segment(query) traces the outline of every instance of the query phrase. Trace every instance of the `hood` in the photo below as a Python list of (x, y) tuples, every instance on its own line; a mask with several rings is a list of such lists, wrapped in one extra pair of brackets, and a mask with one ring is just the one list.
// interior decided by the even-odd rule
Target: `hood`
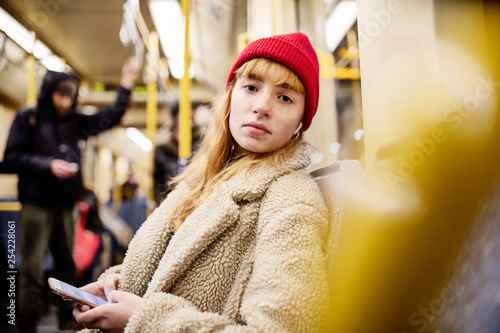
[[(69, 80), (74, 81), (77, 85), (77, 89), (79, 89), (79, 82), (78, 78), (69, 73), (52, 71), (48, 70), (44, 78), (42, 85), (37, 101), (38, 108), (38, 112), (45, 113), (51, 113), (55, 112), (52, 102), (51, 97), (53, 91), (56, 84), (57, 83), (64, 80)], [(74, 102), (70, 109), (70, 113), (75, 113), (76, 111), (77, 100), (78, 94), (77, 95)]]

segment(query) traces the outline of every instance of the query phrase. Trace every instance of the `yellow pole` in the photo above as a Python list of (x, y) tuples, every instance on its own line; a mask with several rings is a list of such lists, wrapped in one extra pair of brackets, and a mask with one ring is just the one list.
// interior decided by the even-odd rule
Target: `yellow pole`
[(28, 76), (27, 95), (27, 99), (26, 97), (27, 104), (33, 104), (36, 102), (35, 81), (35, 58), (31, 53), (28, 57)]
[(189, 94), (191, 83), (188, 72), (189, 66), (189, 48), (188, 44), (189, 38), (189, 0), (181, 0), (183, 13), (185, 18), (185, 33), (184, 56), (184, 75), (180, 82), (180, 91), (181, 93), (179, 107), (179, 160), (182, 171), (186, 165), (191, 153), (191, 104)]
[(155, 136), (157, 127), (157, 76), (159, 56), (158, 58), (159, 50), (159, 41), (157, 32), (153, 30), (149, 35), (148, 47), (149, 51), (153, 56), (150, 63), (149, 68), (145, 69), (148, 71), (148, 77), (147, 90), (148, 92), (146, 108), (147, 112), (147, 121), (146, 126), (147, 136), (153, 145), (151, 156), (150, 179), (151, 179), (149, 193), (150, 200), (154, 200), (153, 177)]

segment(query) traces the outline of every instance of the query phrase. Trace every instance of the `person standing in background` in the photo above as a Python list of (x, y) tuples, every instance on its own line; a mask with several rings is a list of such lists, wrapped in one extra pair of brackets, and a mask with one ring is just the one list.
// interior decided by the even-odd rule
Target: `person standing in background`
[[(179, 103), (175, 102), (172, 106), (171, 110), (172, 120), (172, 124), (169, 131), (167, 140), (158, 144), (155, 149), (154, 158), (154, 195), (156, 203), (159, 205), (171, 190), (167, 185), (170, 180), (179, 174), (180, 170), (179, 155)], [(202, 134), (200, 127), (192, 120), (191, 132), (192, 138), (192, 151), (196, 150), (199, 144)], [(193, 103), (191, 108), (193, 117), (198, 106), (197, 104)]]
[[(43, 266), (45, 257), (50, 248), (54, 258), (54, 276), (68, 283), (73, 283), (76, 277), (72, 254), (75, 221), (72, 214), (74, 206), (83, 189), (81, 169), (81, 153), (77, 141), (97, 134), (118, 124), (127, 109), (131, 92), (140, 73), (133, 56), (125, 62), (122, 69), (122, 76), (116, 100), (104, 110), (94, 115), (84, 115), (77, 112), (77, 99), (79, 84), (76, 78), (68, 73), (48, 71), (44, 78), (35, 107), (19, 110), (11, 127), (4, 155), (5, 168), (19, 176), (18, 188), (21, 205), (19, 234), (21, 257), (19, 292), (19, 324), (22, 332), (36, 332), (36, 327), (43, 304), (42, 294), (45, 283)], [(62, 330), (72, 321), (71, 310), (72, 304), (59, 304), (59, 325)]]

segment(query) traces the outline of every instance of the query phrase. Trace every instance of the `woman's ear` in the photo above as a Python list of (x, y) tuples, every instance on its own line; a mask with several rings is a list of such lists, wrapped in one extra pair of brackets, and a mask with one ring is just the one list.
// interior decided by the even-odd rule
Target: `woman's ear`
[(293, 135), (294, 135), (294, 136), (298, 134), (303, 125), (303, 124), (301, 121), (298, 126)]

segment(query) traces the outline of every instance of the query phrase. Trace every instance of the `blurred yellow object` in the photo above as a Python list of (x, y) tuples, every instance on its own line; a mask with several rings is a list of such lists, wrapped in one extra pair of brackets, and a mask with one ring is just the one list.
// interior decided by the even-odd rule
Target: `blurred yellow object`
[[(500, 29), (498, 21), (500, 10), (498, 3), (466, 1), (459, 2), (434, 1), (438, 66), (428, 71), (435, 77), (411, 77), (412, 86), (430, 85), (429, 94), (413, 97), (406, 110), (399, 110), (406, 116), (407, 138), (394, 137), (374, 152), (366, 151), (377, 158), (367, 170), (366, 179), (352, 179), (344, 199), (343, 216), (329, 281), (332, 297), (328, 331), (345, 333), (376, 332), (439, 332), (439, 327), (432, 326), (445, 308), (458, 302), (466, 286), (453, 279), (456, 260), (482, 208), (482, 203), (492, 195), (492, 185), (498, 178), (500, 167), (500, 105), (498, 92), (500, 73)], [(464, 25), (460, 15), (468, 11), (476, 18)], [(368, 122), (365, 141), (378, 140), (369, 129)], [(435, 116), (427, 119), (418, 114), (418, 110)]]

